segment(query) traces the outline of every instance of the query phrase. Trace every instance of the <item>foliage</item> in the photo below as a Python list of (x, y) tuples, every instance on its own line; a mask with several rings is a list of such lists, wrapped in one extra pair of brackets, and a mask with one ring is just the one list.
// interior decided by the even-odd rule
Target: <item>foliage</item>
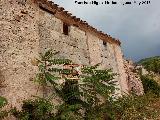
[[(20, 119), (31, 120), (29, 119), (35, 120), (39, 119), (42, 120), (46, 119), (65, 120), (82, 120), (80, 119), (90, 120), (94, 119), (101, 120), (105, 117), (114, 118), (114, 114), (112, 112), (111, 108), (112, 100), (111, 96), (115, 90), (115, 81), (113, 81), (115, 74), (113, 74), (111, 70), (102, 70), (98, 69), (99, 65), (91, 66), (84, 66), (80, 69), (81, 73), (80, 75), (77, 70), (72, 66), (76, 65), (72, 61), (68, 59), (54, 58), (55, 53), (50, 50), (43, 54), (40, 55), (40, 60), (37, 59), (38, 62), (39, 72), (36, 76), (36, 82), (40, 83), (43, 87), (50, 86), (54, 89), (52, 95), (46, 98), (45, 91), (44, 94), (44, 99), (41, 101), (37, 100), (24, 102), (23, 104), (22, 111), (13, 110), (14, 116)], [(50, 108), (51, 104), (46, 104), (45, 100), (53, 100), (55, 96), (59, 98), (62, 102), (57, 105), (56, 104), (54, 109), (44, 109), (46, 105), (50, 105), (46, 108)], [(57, 111), (55, 114), (51, 114), (52, 110)], [(65, 83), (61, 83), (58, 81), (63, 79)], [(63, 66), (71, 66), (73, 67), (66, 68)]]
[[(141, 76), (144, 89), (146, 94), (142, 96), (137, 96), (133, 94), (128, 96), (124, 96), (118, 99), (114, 99), (112, 95), (113, 95), (116, 89), (115, 86), (116, 83), (113, 79), (116, 74), (112, 73), (112, 70), (99, 70), (99, 65), (91, 66), (84, 66), (80, 68), (80, 71), (78, 71), (73, 67), (78, 65), (68, 59), (54, 58), (55, 53), (50, 50), (45, 53), (40, 55), (40, 59), (36, 59), (36, 65), (38, 62), (39, 71), (36, 75), (35, 83), (36, 82), (43, 86), (43, 90), (45, 91), (45, 86), (53, 88), (52, 95), (48, 96), (47, 97), (46, 92), (44, 92), (43, 98), (39, 97), (35, 99), (27, 100), (23, 101), (22, 110), (18, 110), (15, 108), (10, 110), (12, 114), (19, 120), (126, 120), (151, 119), (155, 119), (160, 113), (159, 107), (154, 106), (159, 99), (159, 86), (151, 79), (145, 76)], [(7, 102), (5, 98), (0, 97), (0, 108), (2, 108)], [(7, 111), (2, 111), (0, 114), (0, 118), (4, 118), (8, 113)], [(59, 104), (54, 104), (54, 99), (57, 98), (60, 100)], [(63, 83), (59, 82), (59, 81), (63, 80)], [(65, 67), (69, 65), (69, 68)]]
[(0, 108), (4, 107), (7, 103), (7, 100), (3, 97), (0, 96)]
[(139, 64), (143, 65), (145, 69), (147, 69), (149, 71), (156, 72), (154, 73), (159, 73), (160, 75), (160, 56), (155, 56), (157, 57), (152, 57), (140, 60), (138, 63)]
[(158, 118), (160, 114), (160, 110), (159, 107), (155, 107), (155, 104), (160, 104), (159, 102), (160, 100), (160, 87), (157, 82), (156, 82), (149, 76), (141, 76), (141, 78), (144, 89), (145, 94), (141, 96), (136, 96), (133, 92), (132, 94), (128, 96), (124, 96), (116, 101), (115, 102), (113, 107), (115, 107), (114, 111), (116, 114), (116, 119), (123, 120), (127, 120), (125, 119), (131, 120), (148, 119), (156, 119)]
[(151, 92), (157, 95), (158, 96), (160, 96), (160, 86), (155, 80), (148, 76), (141, 76), (141, 78), (144, 90), (145, 93)]
[(129, 96), (125, 96), (116, 101), (115, 106), (115, 112), (117, 113), (116, 118), (119, 120), (137, 120), (152, 119), (156, 119), (160, 114), (160, 110), (158, 106), (158, 108), (154, 107), (154, 104), (160, 99), (152, 93), (148, 93), (142, 96), (138, 96), (134, 95), (135, 94)]
[[(21, 120), (66, 120), (123, 120), (130, 119), (128, 120), (147, 119), (154, 119), (160, 114), (160, 110), (156, 108), (153, 104), (156, 103), (159, 88), (156, 83), (147, 78), (143, 76), (142, 80), (146, 94), (142, 96), (138, 96), (134, 95), (124, 96), (121, 98), (115, 100), (112, 95), (113, 95), (116, 89), (115, 86), (116, 81), (113, 81), (115, 74), (113, 74), (111, 70), (102, 70), (98, 69), (99, 65), (91, 66), (83, 66), (80, 70), (80, 74), (74, 67), (74, 65), (77, 66), (77, 64), (75, 64), (69, 59), (54, 58), (55, 53), (50, 50), (45, 53), (40, 55), (40, 60), (37, 59), (39, 69), (39, 73), (37, 73), (35, 81), (44, 87), (44, 92), (46, 86), (53, 88), (52, 95), (46, 97), (45, 92), (43, 98), (39, 98), (32, 100), (28, 100), (23, 102), (22, 110), (18, 111), (17, 109), (13, 109), (12, 112), (15, 117)], [(58, 104), (53, 104), (54, 98), (58, 98), (61, 102)], [(65, 66), (69, 66), (69, 68), (63, 67)], [(63, 80), (63, 83), (58, 81)]]
[(0, 119), (2, 119), (8, 115), (8, 112), (1, 109), (7, 104), (7, 102), (6, 98), (0, 96)]
[(21, 120), (52, 120), (54, 117), (54, 113), (52, 113), (53, 108), (54, 108), (51, 102), (46, 100), (42, 98), (38, 98), (34, 100), (27, 100), (23, 102), (22, 111), (19, 111), (15, 108), (11, 110), (13, 111), (11, 111), (13, 115), (17, 118)]

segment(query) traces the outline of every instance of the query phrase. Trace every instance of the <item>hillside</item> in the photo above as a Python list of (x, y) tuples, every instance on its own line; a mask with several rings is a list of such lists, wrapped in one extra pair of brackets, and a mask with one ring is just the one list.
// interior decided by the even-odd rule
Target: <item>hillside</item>
[(149, 71), (151, 71), (155, 73), (160, 74), (160, 56), (156, 56), (154, 57), (146, 58), (139, 61), (137, 64), (145, 66), (143, 67)]
[[(149, 70), (149, 74), (141, 76), (142, 84), (143, 82), (144, 91), (146, 94), (150, 92), (155, 94), (159, 96), (160, 96), (160, 56), (154, 56), (156, 57), (152, 57), (140, 60), (141, 61), (137, 62), (138, 65), (142, 65), (148, 72)], [(156, 97), (152, 97), (150, 98), (154, 100), (154, 102), (151, 102), (151, 106), (156, 109), (159, 109), (160, 107), (160, 97), (154, 98)], [(160, 120), (160, 116), (156, 118), (156, 120)]]

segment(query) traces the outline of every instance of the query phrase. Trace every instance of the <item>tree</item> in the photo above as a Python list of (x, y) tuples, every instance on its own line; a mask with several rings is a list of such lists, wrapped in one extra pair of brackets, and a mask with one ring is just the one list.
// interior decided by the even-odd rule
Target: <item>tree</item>
[[(39, 68), (39, 72), (36, 76), (36, 82), (37, 82), (44, 87), (44, 91), (46, 86), (51, 86), (54, 90), (51, 96), (46, 96), (44, 92), (43, 100), (44, 99), (48, 101), (53, 99), (54, 97), (55, 96), (59, 98), (62, 102), (58, 105), (54, 105), (57, 112), (51, 115), (52, 111), (51, 108), (48, 112), (51, 114), (46, 114), (47, 113), (43, 111), (45, 110), (41, 108), (39, 112), (44, 114), (43, 116), (50, 115), (53, 117), (49, 119), (60, 120), (88, 120), (97, 119), (102, 120), (105, 118), (114, 118), (114, 116), (111, 109), (112, 100), (113, 98), (111, 97), (115, 90), (115, 81), (113, 81), (114, 77), (117, 74), (113, 74), (111, 70), (102, 70), (98, 69), (99, 65), (91, 66), (86, 66), (80, 67), (80, 71), (76, 70), (76, 68), (80, 66), (78, 64), (74, 64), (71, 60), (67, 59), (54, 58), (55, 53), (54, 53), (50, 50), (44, 54), (40, 54), (40, 59), (37, 59), (38, 66)], [(33, 104), (29, 114), (34, 114), (34, 115), (30, 115), (28, 119), (36, 120), (38, 119), (43, 120), (47, 119), (41, 117), (37, 113), (35, 117), (35, 113), (35, 112), (37, 108), (34, 108), (33, 106), (38, 106), (34, 104), (40, 102), (29, 102)], [(28, 110), (18, 111), (15, 110), (14, 115), (17, 117), (21, 118), (26, 117), (24, 113), (28, 114)], [(59, 80), (63, 80), (65, 82), (61, 83), (60, 84)], [(26, 102), (24, 102), (23, 107), (24, 109), (24, 104), (26, 107)], [(27, 107), (27, 109), (30, 109), (30, 108)], [(42, 102), (46, 103), (45, 101)]]

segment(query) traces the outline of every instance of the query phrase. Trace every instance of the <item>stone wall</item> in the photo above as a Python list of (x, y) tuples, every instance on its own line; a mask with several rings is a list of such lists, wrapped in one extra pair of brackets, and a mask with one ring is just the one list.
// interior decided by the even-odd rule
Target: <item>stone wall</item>
[[(45, 11), (41, 10), (39, 11), (40, 17), (39, 25), (40, 47), (40, 51), (42, 51), (42, 52), (46, 49), (50, 48), (54, 50), (55, 52), (59, 52), (57, 56), (57, 57), (68, 58), (74, 60), (72, 61), (79, 64), (88, 65), (95, 65), (99, 63), (100, 63), (100, 68), (104, 69), (108, 68), (109, 69), (113, 69), (113, 72), (119, 74), (118, 65), (117, 59), (121, 59), (120, 61), (123, 61), (121, 50), (119, 47), (120, 52), (119, 53), (115, 50), (116, 44), (112, 44), (107, 42), (106, 45), (103, 45), (103, 40), (102, 40), (88, 32), (85, 32), (81, 30), (74, 26), (69, 26), (69, 34), (64, 36), (63, 31), (63, 21), (54, 17), (53, 15)], [(117, 80), (117, 85), (119, 89), (120, 89), (118, 93), (121, 94), (121, 89), (119, 85), (119, 81), (118, 80), (122, 78), (121, 77), (120, 75), (115, 78), (116, 82)], [(121, 57), (117, 58), (116, 54), (120, 54), (118, 55)], [(121, 67), (120, 69), (125, 69)], [(124, 72), (123, 70), (119, 72)]]
[(68, 35), (64, 35), (63, 32), (63, 22), (60, 20), (54, 17), (55, 16), (51, 14), (46, 12), (46, 11), (39, 10), (39, 21), (38, 25), (39, 31), (39, 37), (40, 37), (39, 41), (40, 45), (39, 44), (40, 50), (40, 51), (44, 51), (47, 47), (48, 50), (49, 48), (54, 50), (55, 52), (59, 52), (58, 55), (58, 57), (67, 58), (72, 59), (74, 63), (75, 62), (79, 64), (85, 64), (85, 65), (89, 64), (89, 57), (88, 48), (86, 43), (87, 37), (84, 32), (73, 26), (67, 26), (69, 27), (69, 31)]
[(29, 3), (30, 2), (27, 3), (21, 0), (1, 0), (0, 3), (0, 36), (0, 70), (5, 79), (4, 81), (5, 87), (0, 95), (2, 95), (7, 98), (8, 102), (9, 102), (8, 107), (14, 106), (19, 107), (22, 102), (22, 100), (27, 99), (31, 97), (31, 95), (38, 94), (37, 92), (38, 86), (34, 84), (33, 83), (33, 77), (37, 70), (37, 67), (35, 67), (30, 63), (31, 59), (38, 56), (39, 46), (39, 42), (38, 25), (37, 23), (39, 19), (38, 18), (39, 15), (37, 7), (33, 4)]
[(117, 70), (118, 75), (119, 73), (119, 78), (118, 78), (121, 90), (123, 95), (128, 94), (129, 90), (128, 86), (128, 82), (126, 78), (127, 78), (128, 73), (127, 73), (125, 68), (124, 70), (124, 63), (125, 65), (123, 57), (121, 56), (123, 56), (120, 46), (115, 46), (114, 44), (115, 58), (116, 56)]
[(1, 95), (7, 98), (9, 103), (8, 107), (15, 106), (19, 108), (23, 100), (29, 98), (33, 95), (37, 95), (42, 96), (42, 89), (37, 85), (33, 83), (33, 79), (38, 68), (31, 64), (31, 60), (38, 56), (39, 52), (43, 52), (47, 49), (52, 48), (55, 52), (59, 52), (56, 57), (67, 58), (72, 59), (75, 63), (87, 65), (94, 65), (101, 62), (101, 68), (104, 69), (108, 68), (112, 68), (114, 72), (119, 74), (115, 79), (117, 82), (117, 86), (119, 89), (116, 93), (122, 95), (122, 92), (127, 92), (127, 87), (124, 67), (123, 62), (122, 54), (120, 46), (115, 42), (112, 43), (112, 38), (108, 37), (106, 44), (104, 44), (102, 39), (92, 32), (88, 31), (84, 31), (78, 27), (69, 24), (69, 31), (68, 35), (63, 35), (63, 20), (59, 19), (49, 12), (46, 11), (39, 8), (37, 4), (30, 0), (27, 1), (23, 0), (0, 0), (0, 63), (0, 81), (3, 81), (3, 88), (0, 88), (1, 93), (0, 94)]

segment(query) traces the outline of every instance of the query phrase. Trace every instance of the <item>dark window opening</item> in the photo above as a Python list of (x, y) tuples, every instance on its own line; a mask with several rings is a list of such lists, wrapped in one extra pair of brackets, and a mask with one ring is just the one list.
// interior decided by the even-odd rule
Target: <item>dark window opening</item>
[(106, 46), (108, 44), (104, 41), (103, 40), (103, 45)]
[(63, 23), (63, 33), (66, 35), (70, 34), (69, 33), (69, 25), (65, 23)]

